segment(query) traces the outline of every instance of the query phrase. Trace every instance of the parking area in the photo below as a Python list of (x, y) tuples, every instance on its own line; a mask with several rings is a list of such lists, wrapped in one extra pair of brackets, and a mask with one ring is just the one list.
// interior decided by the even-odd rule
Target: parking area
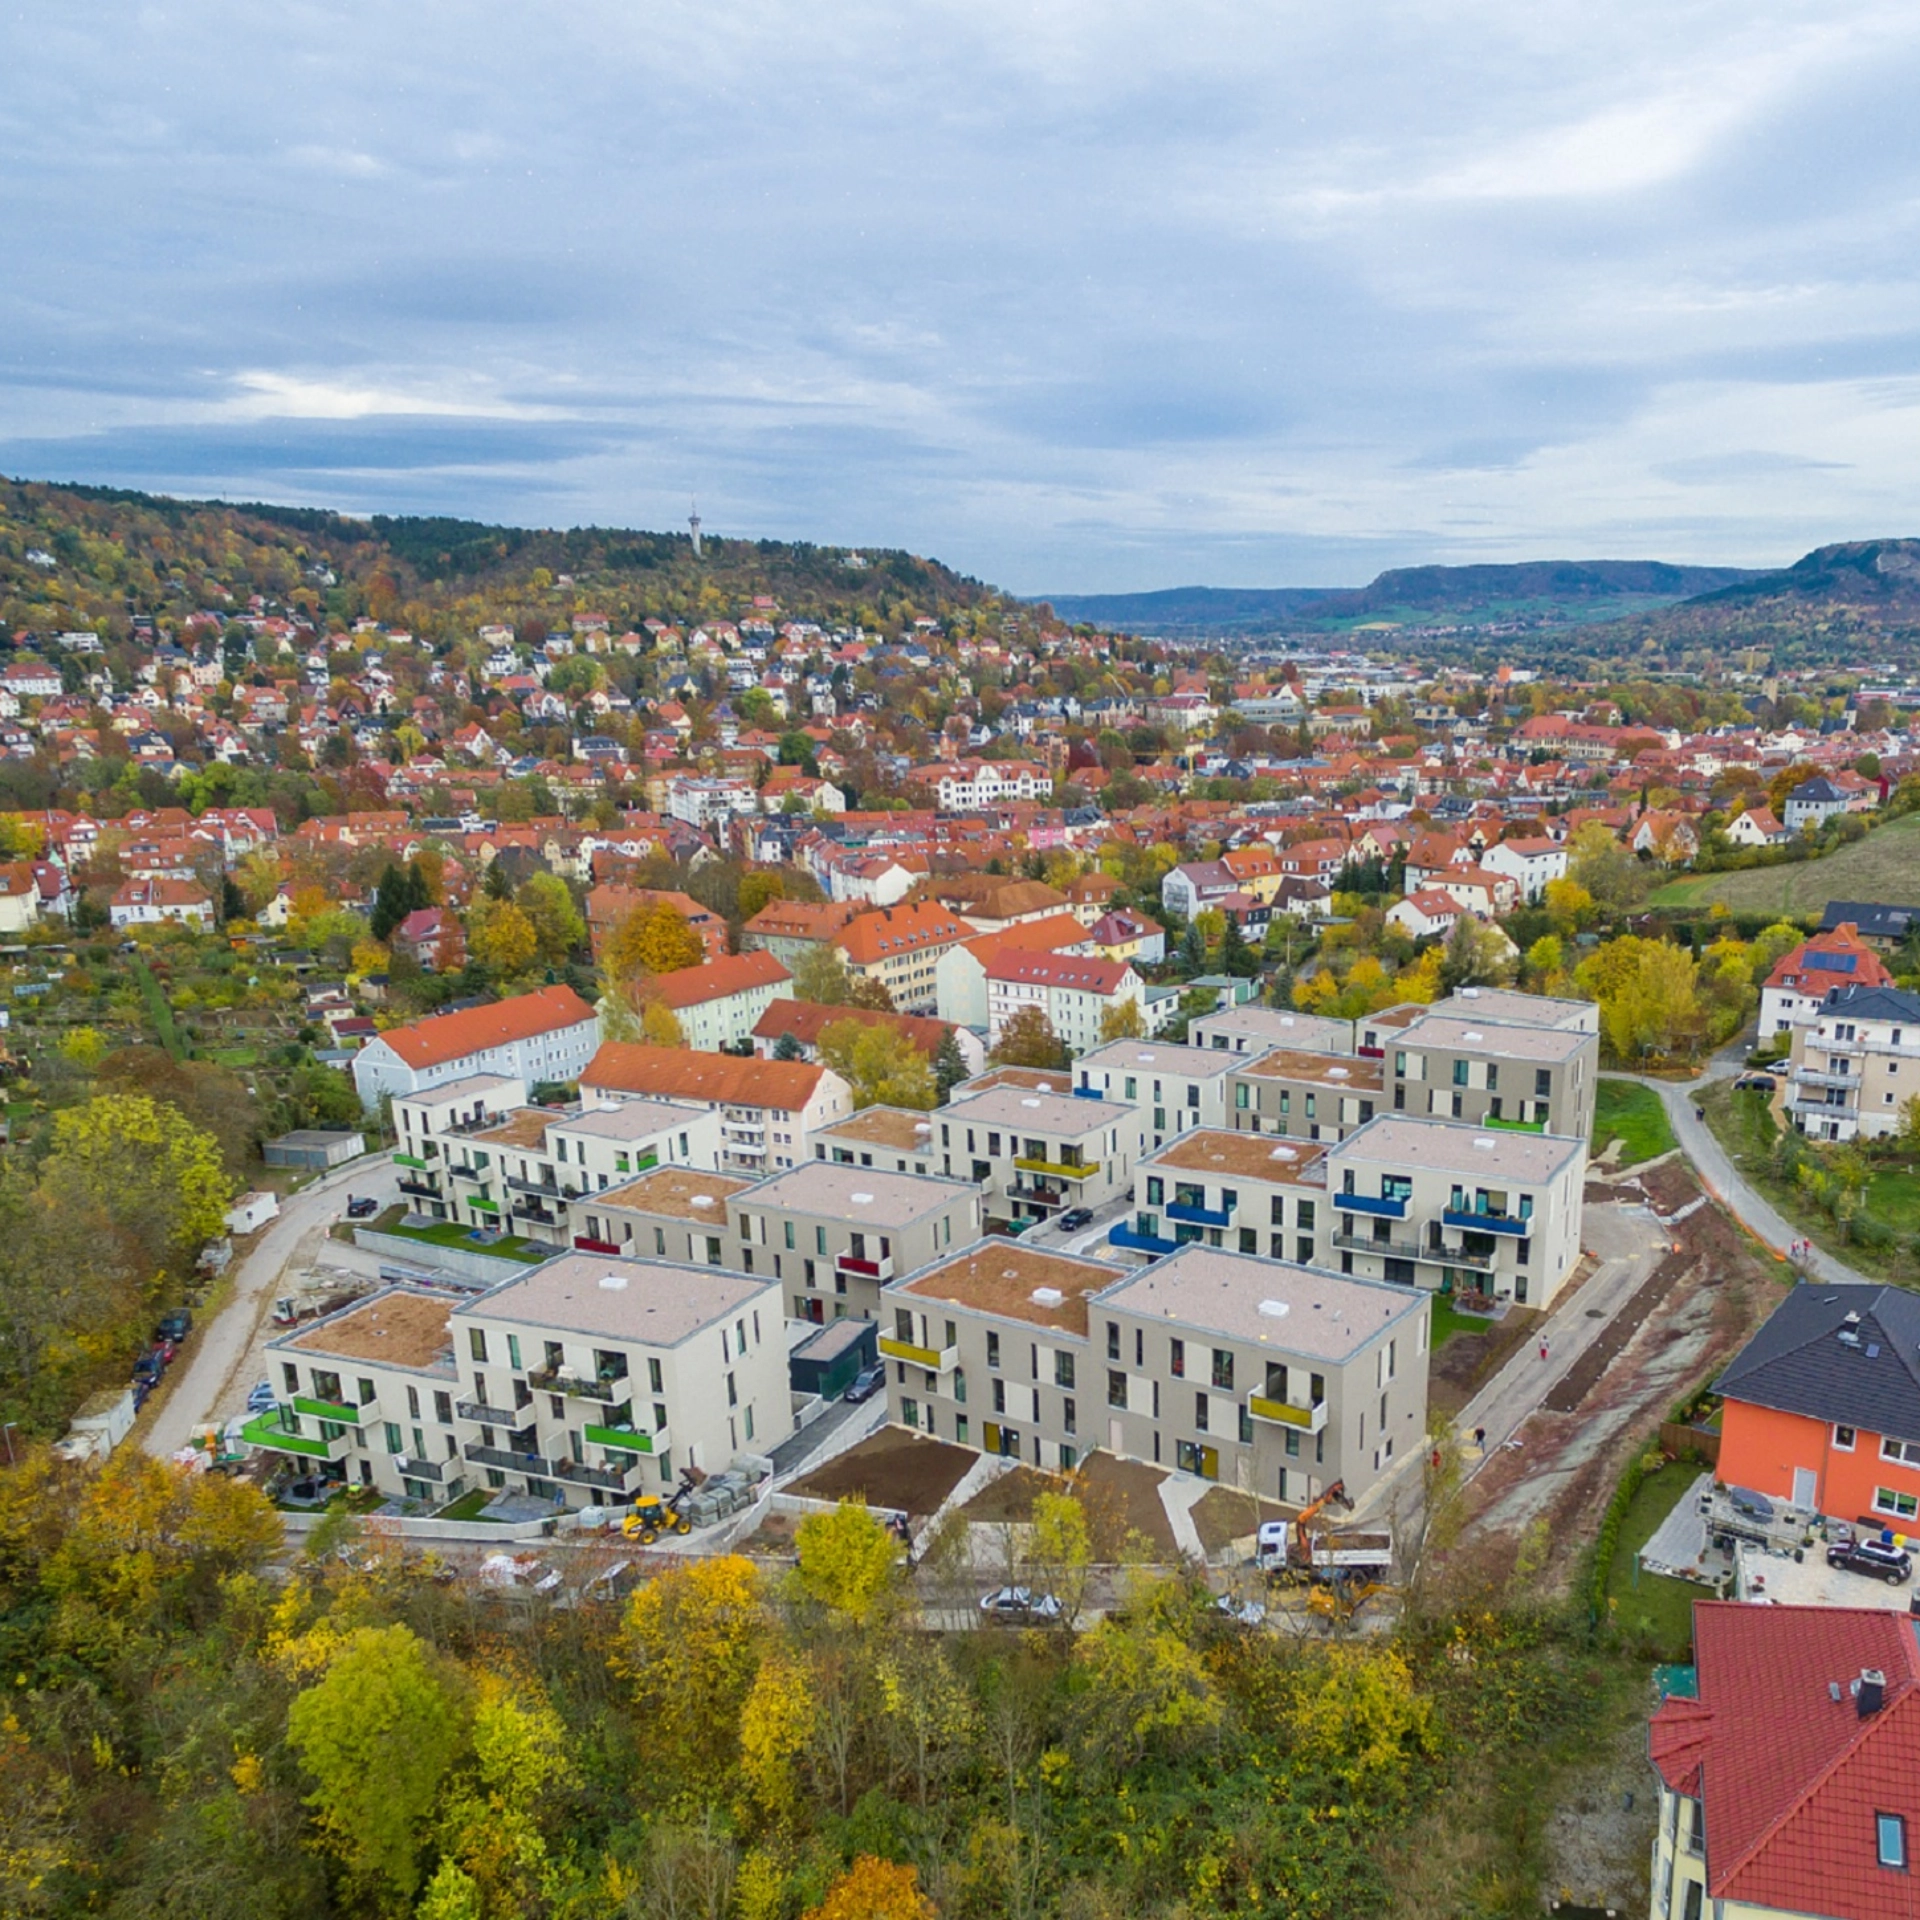
[(1824, 1544), (1807, 1549), (1800, 1560), (1777, 1552), (1763, 1552), (1742, 1544), (1737, 1550), (1736, 1594), (1740, 1599), (1780, 1605), (1874, 1608), (1906, 1613), (1917, 1590), (1911, 1582), (1894, 1586), (1885, 1579), (1827, 1565)]

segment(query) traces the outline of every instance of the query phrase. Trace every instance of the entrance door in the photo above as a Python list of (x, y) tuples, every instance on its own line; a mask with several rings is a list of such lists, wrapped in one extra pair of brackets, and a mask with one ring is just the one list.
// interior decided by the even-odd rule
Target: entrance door
[(1817, 1499), (1817, 1475), (1813, 1470), (1796, 1466), (1793, 1477), (1792, 1505), (1798, 1510), (1809, 1513), (1815, 1511)]

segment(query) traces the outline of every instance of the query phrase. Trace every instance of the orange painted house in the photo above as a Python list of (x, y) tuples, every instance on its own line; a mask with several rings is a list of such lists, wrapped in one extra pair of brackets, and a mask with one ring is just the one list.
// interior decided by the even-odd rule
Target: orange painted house
[(1794, 1288), (1716, 1383), (1724, 1402), (1718, 1476), (1724, 1483), (1746, 1487), (1807, 1512), (1920, 1534), (1920, 1296), (1892, 1286), (1807, 1284)]

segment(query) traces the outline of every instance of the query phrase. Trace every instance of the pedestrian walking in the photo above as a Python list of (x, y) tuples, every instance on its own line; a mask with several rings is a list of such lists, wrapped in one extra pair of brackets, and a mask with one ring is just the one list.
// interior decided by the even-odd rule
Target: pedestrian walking
[(1483, 1425), (1475, 1429), (1474, 1440), (1477, 1449), (1484, 1455), (1486, 1444), (1486, 1430)]
[(1543, 1362), (1548, 1359), (1549, 1351), (1548, 1339), (1543, 1335), (1540, 1340), (1539, 1351), (1540, 1358)]

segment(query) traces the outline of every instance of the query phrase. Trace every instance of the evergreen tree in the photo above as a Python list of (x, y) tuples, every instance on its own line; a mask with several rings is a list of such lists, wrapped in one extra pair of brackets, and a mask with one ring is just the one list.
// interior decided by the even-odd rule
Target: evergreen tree
[(1220, 961), (1221, 970), (1229, 975), (1244, 978), (1254, 978), (1260, 970), (1260, 958), (1245, 939), (1238, 922), (1232, 915), (1228, 915), (1222, 942)]
[(773, 1060), (787, 1062), (804, 1059), (804, 1050), (798, 1039), (790, 1032), (783, 1032), (775, 1044), (772, 1054)]
[(933, 1070), (940, 1103), (944, 1104), (949, 1097), (953, 1088), (968, 1077), (968, 1071), (953, 1029), (948, 1027), (934, 1058)]
[(393, 932), (411, 910), (411, 884), (407, 873), (397, 863), (388, 863), (381, 875), (369, 921), (369, 930), (375, 940), (384, 943), (390, 940)]
[(1190, 977), (1206, 972), (1207, 959), (1205, 941), (1196, 923), (1189, 925), (1180, 947), (1180, 964)]

